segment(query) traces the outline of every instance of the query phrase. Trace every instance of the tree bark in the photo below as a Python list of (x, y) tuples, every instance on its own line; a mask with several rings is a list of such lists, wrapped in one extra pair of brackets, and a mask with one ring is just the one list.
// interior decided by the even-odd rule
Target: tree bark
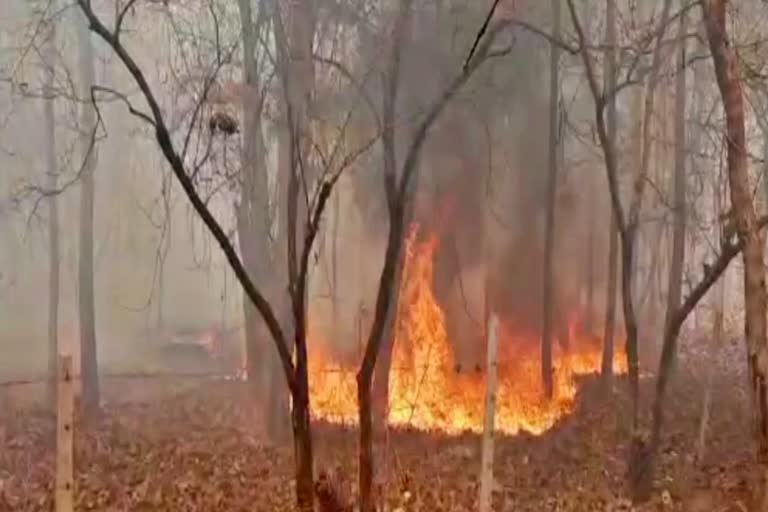
[(57, 374), (59, 350), (58, 337), (58, 324), (60, 293), (60, 240), (58, 198), (57, 190), (58, 186), (58, 168), (56, 150), (55, 123), (55, 94), (54, 90), (56, 43), (56, 22), (51, 18), (48, 22), (44, 53), (45, 62), (43, 95), (44, 99), (44, 131), (46, 135), (46, 166), (49, 216), (48, 221), (49, 249), (48, 326), (48, 401), (54, 411), (56, 407)]
[(293, 428), (297, 502), (301, 512), (311, 512), (313, 508), (314, 492), (312, 436), (311, 431), (309, 405), (309, 390), (305, 365), (303, 373), (297, 371), (298, 387), (293, 395), (292, 420)]
[[(614, 342), (616, 318), (618, 255), (618, 247), (619, 235), (615, 215), (610, 215), (607, 288), (601, 374), (606, 387), (611, 387), (613, 378)], [(606, 5), (606, 90), (611, 91), (615, 90), (617, 81), (616, 58), (615, 46), (616, 42), (616, 5), (615, 0), (607, 0)], [(615, 152), (617, 124), (616, 100), (613, 94), (607, 103), (607, 142), (611, 147), (611, 151)]]
[(99, 410), (99, 392), (95, 322), (94, 276), (93, 253), (93, 221), (95, 189), (94, 174), (97, 163), (95, 108), (91, 99), (91, 89), (95, 82), (93, 45), (85, 18), (77, 17), (80, 60), (81, 89), (80, 136), (80, 145), (82, 158), (79, 254), (78, 283), (81, 368), (82, 392), (81, 405), (86, 416), (91, 416)]
[[(550, 48), (549, 147), (545, 244), (544, 263), (542, 343), (541, 348), (541, 369), (544, 391), (546, 398), (552, 398), (553, 394), (552, 355), (552, 333), (553, 313), (555, 297), (554, 288), (554, 270), (555, 216), (555, 206), (557, 190), (558, 161), (559, 101), (559, 74), (560, 46), (551, 43)], [(559, 40), (561, 31), (561, 0), (551, 0), (553, 31), (553, 37)]]
[(743, 93), (738, 71), (738, 60), (726, 30), (726, 0), (705, 0), (702, 5), (708, 39), (718, 85), (723, 101), (726, 119), (727, 163), (732, 209), (735, 218), (738, 240), (743, 245), (745, 324), (745, 334), (748, 352), (748, 361), (753, 417), (753, 423), (760, 482), (756, 505), (758, 510), (768, 510), (768, 348), (766, 340), (766, 298), (765, 271), (763, 263), (764, 237), (759, 229), (749, 183)]

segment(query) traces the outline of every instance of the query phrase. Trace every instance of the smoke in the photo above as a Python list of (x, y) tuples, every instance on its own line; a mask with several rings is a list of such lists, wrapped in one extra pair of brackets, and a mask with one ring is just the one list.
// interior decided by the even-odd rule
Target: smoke
[[(489, 306), (513, 326), (536, 336), (540, 333), (543, 302), (544, 239), (548, 162), (548, 48), (540, 38), (520, 30), (498, 45), (511, 44), (509, 56), (487, 63), (446, 108), (431, 130), (422, 150), (413, 193), (413, 218), (421, 237), (438, 236), (433, 291), (445, 312), (447, 332), (458, 353), (474, 360), (483, 346), (485, 315)], [(373, 153), (340, 191), (344, 200), (339, 243), (343, 248), (337, 258), (341, 274), (338, 299), (343, 318), (333, 322), (330, 304), (313, 307), (312, 316), (321, 326), (325, 337), (335, 339), (335, 346), (354, 351), (366, 334), (375, 298), (387, 230), (380, 154)], [(459, 70), (463, 59), (461, 36), (468, 42), (473, 34), (468, 20), (446, 23), (447, 18), (420, 11), (414, 18), (414, 35), (405, 42), (397, 117), (397, 143), (399, 164), (413, 138), (414, 127)], [(589, 183), (594, 183), (595, 167), (560, 162), (556, 211), (555, 284), (555, 322), (561, 329), (574, 313), (584, 314), (590, 218), (603, 207), (590, 209)], [(378, 99), (382, 91), (375, 84), (369, 87), (371, 96)], [(567, 148), (582, 161), (581, 148)], [(595, 243), (601, 244), (603, 236), (596, 236)]]

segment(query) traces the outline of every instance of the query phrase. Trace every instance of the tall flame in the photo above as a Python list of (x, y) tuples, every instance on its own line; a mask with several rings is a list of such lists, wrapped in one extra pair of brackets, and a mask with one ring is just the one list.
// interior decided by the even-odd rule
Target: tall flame
[[(417, 243), (415, 226), (407, 239), (403, 277), (390, 376), (388, 421), (392, 425), (454, 433), (466, 431), (478, 432), (482, 431), (485, 387), (485, 374), (480, 367), (463, 372), (459, 367), (446, 331), (445, 315), (432, 293), (433, 260), (439, 242), (434, 236)], [(601, 348), (589, 339), (580, 339), (576, 333), (574, 316), (568, 327), (571, 338), (570, 350), (565, 351), (558, 345), (553, 347), (554, 391), (552, 399), (545, 399), (541, 381), (540, 344), (537, 336), (519, 333), (502, 321), (499, 332), (498, 375), (496, 418), (496, 429), (508, 434), (518, 434), (521, 430), (540, 435), (572, 410), (577, 388), (576, 378), (581, 375), (597, 373), (601, 366)], [(310, 345), (310, 392), (313, 416), (332, 422), (357, 423), (357, 410), (354, 368), (334, 362), (327, 352)], [(614, 362), (615, 371), (622, 373), (626, 371), (626, 361), (618, 350)]]

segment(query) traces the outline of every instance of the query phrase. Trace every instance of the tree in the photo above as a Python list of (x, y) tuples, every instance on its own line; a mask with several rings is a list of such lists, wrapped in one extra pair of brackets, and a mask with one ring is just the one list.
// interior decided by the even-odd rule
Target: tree
[[(493, 12), (491, 12), (472, 49), (462, 69), (435, 100), (415, 129), (405, 152), (405, 157), (399, 173), (394, 163), (385, 167), (384, 175), (389, 225), (384, 264), (380, 275), (373, 321), (366, 344), (363, 358), (356, 377), (359, 414), (359, 482), (360, 506), (362, 512), (372, 512), (376, 509), (373, 497), (373, 432), (371, 388), (374, 370), (383, 343), (385, 326), (392, 306), (393, 288), (397, 282), (395, 278), (402, 263), (400, 256), (404, 239), (404, 226), (413, 178), (417, 168), (422, 148), (429, 131), (447, 105), (483, 62), (491, 55), (491, 47), (497, 35), (511, 24), (510, 20), (496, 22), (488, 29)], [(405, 31), (410, 18), (413, 0), (401, 0), (396, 15), (385, 83), (383, 103), (384, 107), (382, 141), (394, 136), (394, 119), (401, 55)]]
[[(271, 226), (271, 217), (269, 210), (268, 186), (261, 118), (265, 97), (264, 89), (259, 78), (259, 60), (256, 52), (260, 28), (264, 25), (264, 14), (260, 11), (258, 20), (254, 20), (250, 0), (238, 0), (238, 5), (243, 46), (243, 82), (245, 86), (245, 93), (242, 99), (244, 120), (241, 154), (241, 182), (239, 200), (235, 208), (237, 221), (239, 246), (245, 268), (252, 277), (262, 283), (271, 278), (269, 271), (271, 256), (268, 245)], [(263, 373), (268, 369), (263, 360), (272, 354), (263, 349), (263, 329), (257, 311), (244, 292), (243, 302), (246, 346), (246, 363), (248, 378), (256, 391), (258, 382), (263, 380)]]
[[(49, 378), (48, 393), (48, 398), (52, 406), (56, 403), (56, 380), (58, 365), (59, 346), (58, 341), (58, 330), (60, 283), (60, 238), (58, 201), (57, 194), (51, 192), (47, 198), (49, 209), (48, 227), (49, 243), (49, 289), (48, 312), (48, 374)], [(49, 191), (55, 191), (58, 187), (58, 171), (56, 151), (55, 122), (55, 101), (54, 90), (56, 46), (56, 27), (55, 20), (51, 19), (47, 23), (47, 31), (44, 50), (44, 59), (43, 114), (44, 131), (46, 136), (45, 159), (47, 178), (47, 187)]]
[[(344, 155), (335, 150), (316, 177), (317, 187), (309, 191), (297, 147), (308, 143), (298, 130), (291, 100), (286, 102), (286, 117), (289, 125), (290, 179), (287, 195), (288, 220), (287, 227), (288, 284), (292, 332), (282, 325), (274, 308), (250, 276), (233, 244), (197, 189), (194, 178), (208, 159), (207, 153), (201, 160), (188, 162), (186, 152), (192, 132), (201, 125), (200, 120), (206, 113), (206, 100), (218, 71), (224, 62), (218, 50), (213, 75), (205, 77), (199, 99), (194, 106), (183, 146), (179, 150), (175, 145), (164, 114), (146, 76), (121, 39), (123, 24), (134, 2), (128, 2), (117, 12), (115, 26), (111, 29), (97, 16), (89, 0), (78, 0), (79, 9), (87, 18), (91, 31), (107, 44), (131, 76), (149, 109), (149, 114), (136, 108), (123, 93), (100, 87), (91, 90), (106, 92), (123, 102), (132, 114), (151, 127), (158, 146), (191, 205), (219, 246), (243, 290), (261, 316), (269, 332), (279, 356), (280, 365), (292, 399), (292, 417), (296, 479), (296, 498), (300, 510), (311, 510), (313, 505), (313, 465), (307, 366), (306, 331), (307, 327), (306, 292), (311, 253), (329, 197), (342, 172), (373, 144), (375, 137)], [(281, 18), (272, 11), (278, 52), (285, 52), (286, 46), (278, 43), (286, 40)], [(301, 234), (297, 233), (299, 220), (296, 214), (296, 202), (300, 192), (305, 201)], [(283, 74), (283, 90), (288, 92), (287, 82), (290, 78)], [(295, 364), (291, 349), (295, 350)]]
[(683, 11), (680, 16), (679, 29), (680, 44), (675, 77), (675, 136), (674, 181), (674, 228), (668, 280), (667, 307), (664, 326), (664, 339), (657, 383), (657, 395), (654, 403), (652, 432), (647, 454), (638, 457), (647, 459), (635, 461), (635, 465), (639, 466), (634, 484), (635, 495), (643, 500), (650, 494), (654, 459), (660, 441), (664, 393), (670, 375), (676, 348), (676, 342), (684, 317), (680, 318), (682, 291), (682, 275), (685, 258), (686, 214), (686, 94), (686, 38), (687, 22), (687, 14)]
[[(749, 348), (757, 354), (765, 350), (765, 329), (765, 294), (764, 279), (758, 275), (762, 271), (761, 254), (753, 245), (748, 255), (748, 241), (762, 247), (762, 238), (758, 229), (768, 223), (768, 217), (757, 221), (751, 201), (747, 177), (741, 90), (734, 71), (734, 55), (725, 49), (724, 6), (721, 20), (715, 15), (716, 21), (707, 20), (708, 32), (719, 83), (723, 92), (728, 121), (729, 179), (732, 189), (732, 201), (740, 227), (738, 243), (725, 239), (719, 253), (700, 281), (693, 286), (687, 296), (667, 319), (655, 399), (653, 407), (654, 425), (650, 444), (640, 436), (633, 435), (629, 466), (629, 476), (633, 497), (640, 502), (649, 496), (653, 455), (660, 436), (665, 392), (676, 348), (676, 341), (682, 324), (696, 305), (723, 273), (733, 258), (743, 250), (745, 263), (748, 259), (753, 267), (748, 280), (745, 276), (745, 294), (749, 293), (747, 310), (754, 315), (747, 327)], [(608, 97), (615, 95), (621, 86), (612, 91), (601, 90), (596, 80), (594, 62), (588, 48), (584, 43), (585, 37), (572, 0), (568, 0), (569, 9), (581, 46), (581, 54), (590, 88), (595, 102), (595, 121), (605, 160), (614, 215), (617, 219), (622, 243), (622, 264), (631, 263), (631, 249), (637, 218), (637, 198), (642, 189), (635, 181), (635, 191), (629, 217), (625, 217), (619, 198), (616, 177), (616, 154), (608, 139), (603, 112)], [(622, 269), (623, 300), (627, 333), (627, 346), (632, 404), (633, 431), (638, 432), (638, 382), (632, 364), (637, 364), (637, 327), (634, 320), (628, 266)], [(760, 391), (759, 386), (763, 381), (753, 373), (754, 392)], [(755, 334), (754, 328), (762, 331), (762, 338)], [(756, 355), (750, 361), (751, 366), (757, 364)], [(659, 26), (656, 36), (663, 32), (663, 26)], [(733, 191), (733, 186), (741, 187), (737, 193)], [(756, 417), (765, 419), (758, 410)], [(705, 11), (712, 12), (708, 3)], [(756, 277), (755, 265), (760, 268)], [(648, 105), (646, 99), (646, 117)]]
[(687, 191), (686, 182), (686, 135), (687, 83), (686, 78), (687, 66), (686, 61), (687, 55), (686, 46), (687, 16), (684, 11), (680, 17), (679, 40), (680, 47), (675, 76), (675, 108), (674, 131), (675, 146), (674, 165), (674, 195), (673, 214), (674, 220), (672, 248), (668, 275), (666, 324), (672, 320), (675, 312), (680, 306), (682, 295), (682, 279), (685, 256), (686, 221), (686, 195)]
[[(282, 93), (278, 100), (284, 117), (278, 141), (279, 149), (278, 179), (280, 195), (286, 199), (278, 205), (279, 215), (278, 235), (280, 240), (280, 258), (287, 261), (287, 273), (289, 308), (284, 303), (278, 306), (294, 319), (294, 344), (298, 374), (306, 375), (307, 356), (306, 347), (298, 343), (299, 338), (305, 338), (307, 293), (306, 276), (300, 277), (299, 251), (309, 248), (296, 245), (306, 234), (298, 219), (309, 218), (310, 214), (305, 200), (299, 201), (303, 186), (306, 197), (306, 187), (316, 179), (316, 173), (309, 157), (312, 141), (310, 134), (312, 101), (314, 86), (314, 64), (312, 52), (317, 16), (312, 2), (291, 2), (287, 12), (282, 12), (279, 2), (272, 0), (270, 6), (276, 49), (276, 65)], [(271, 396), (272, 433), (278, 433), (283, 429), (288, 403), (276, 380), (277, 374), (273, 374)], [(307, 389), (301, 392), (309, 399)], [(297, 427), (294, 413), (294, 432)], [(308, 428), (309, 416), (304, 419)]]
[(765, 270), (763, 264), (764, 237), (759, 228), (749, 182), (743, 96), (741, 82), (738, 74), (739, 66), (735, 50), (730, 42), (726, 27), (726, 12), (727, 2), (723, 0), (706, 0), (701, 4), (718, 87), (722, 97), (726, 120), (727, 166), (732, 208), (739, 243), (743, 246), (745, 323), (745, 334), (748, 352), (748, 362), (753, 418), (753, 427), (757, 448), (759, 494), (756, 505), (758, 510), (768, 510), (768, 340), (766, 336), (766, 299)]
[[(541, 351), (542, 357), (542, 379), (545, 395), (552, 399), (553, 391), (552, 360), (552, 324), (554, 293), (554, 276), (553, 272), (555, 236), (555, 205), (557, 194), (558, 166), (558, 146), (563, 143), (558, 140), (560, 87), (559, 79), (560, 46), (550, 42), (549, 143), (547, 197), (544, 265), (542, 343)], [(551, 7), (552, 11), (553, 37), (559, 39), (561, 30), (561, 0), (552, 0)]]
[(647, 175), (649, 158), (648, 133), (650, 116), (653, 110), (653, 91), (658, 80), (661, 61), (661, 47), (670, 16), (671, 0), (665, 0), (658, 27), (652, 37), (656, 41), (649, 73), (648, 84), (649, 88), (645, 104), (643, 134), (644, 145), (641, 157), (640, 167), (634, 178), (633, 192), (627, 212), (621, 204), (618, 181), (616, 149), (610, 144), (604, 116), (604, 109), (619, 91), (619, 85), (612, 89), (601, 88), (597, 81), (594, 62), (578, 15), (573, 0), (567, 0), (572, 21), (577, 33), (582, 57), (589, 85), (595, 104), (595, 117), (598, 135), (605, 157), (612, 209), (620, 236), (621, 258), (622, 300), (626, 333), (626, 347), (632, 409), (631, 416), (632, 430), (636, 428), (638, 422), (639, 396), (638, 328), (632, 289), (632, 272), (634, 268), (635, 246), (640, 218), (640, 212)]
[[(611, 383), (613, 375), (614, 341), (616, 318), (616, 299), (618, 256), (618, 233), (615, 215), (610, 215), (609, 240), (608, 273), (607, 285), (601, 375), (606, 383)], [(607, 0), (606, 7), (606, 56), (605, 89), (611, 91), (616, 90), (617, 82), (617, 76), (615, 48), (616, 44), (616, 5), (615, 0)], [(616, 106), (616, 95), (612, 95), (607, 101), (607, 144), (611, 146), (611, 151), (615, 153), (616, 149), (616, 127), (617, 123)]]
[(81, 82), (80, 147), (83, 159), (81, 179), (80, 225), (78, 279), (80, 342), (82, 391), (82, 399), (81, 406), (88, 417), (99, 410), (99, 393), (97, 351), (95, 324), (93, 220), (95, 189), (94, 172), (96, 168), (98, 155), (95, 144), (96, 126), (96, 116), (95, 107), (90, 100), (95, 82), (93, 45), (85, 18), (78, 16), (77, 27), (79, 50), (79, 62)]

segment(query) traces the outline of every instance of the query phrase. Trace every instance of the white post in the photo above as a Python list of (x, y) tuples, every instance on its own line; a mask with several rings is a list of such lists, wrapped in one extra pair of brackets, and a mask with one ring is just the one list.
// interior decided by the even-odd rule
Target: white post
[(496, 315), (491, 313), (488, 324), (488, 336), (485, 405), (484, 426), (482, 446), (479, 504), (479, 512), (489, 512), (491, 508), (491, 500), (494, 481), (493, 476), (493, 459), (497, 374), (497, 331), (498, 323)]
[(73, 426), (74, 398), (72, 380), (72, 359), (71, 355), (59, 356), (57, 404), (57, 423), (55, 508), (56, 512), (74, 512), (73, 485)]

